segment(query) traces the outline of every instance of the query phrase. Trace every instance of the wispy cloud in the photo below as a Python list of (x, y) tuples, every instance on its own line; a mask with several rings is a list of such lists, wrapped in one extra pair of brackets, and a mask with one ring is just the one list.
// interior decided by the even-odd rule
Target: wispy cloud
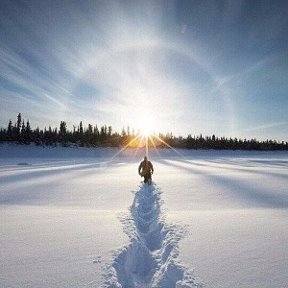
[(283, 126), (287, 126), (288, 125), (288, 121), (283, 121), (283, 122), (267, 123), (262, 125), (251, 127), (244, 129), (244, 131), (249, 132), (262, 130), (266, 130), (269, 129)]

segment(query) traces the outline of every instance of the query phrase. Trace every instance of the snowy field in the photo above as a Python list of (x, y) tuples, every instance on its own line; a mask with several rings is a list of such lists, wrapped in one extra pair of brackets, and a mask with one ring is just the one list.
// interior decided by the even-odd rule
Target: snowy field
[(282, 152), (196, 151), (180, 151), (181, 156), (171, 150), (152, 151), (150, 156), (155, 168), (153, 178), (154, 184), (148, 187), (141, 184), (137, 169), (144, 152), (130, 150), (113, 157), (119, 150), (111, 149), (57, 148), (25, 147), (1, 145), (0, 150), (0, 248), (0, 288), (30, 287), (52, 288), (78, 287), (165, 287), (257, 288), (288, 288), (288, 153)]

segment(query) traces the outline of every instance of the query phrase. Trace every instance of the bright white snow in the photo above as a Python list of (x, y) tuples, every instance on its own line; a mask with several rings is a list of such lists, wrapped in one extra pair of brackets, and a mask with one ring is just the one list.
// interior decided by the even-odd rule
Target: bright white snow
[(59, 148), (47, 148), (28, 146), (0, 145), (0, 245), (1, 249), (0, 266), (0, 287), (162, 287), (193, 287), (201, 282), (204, 287), (222, 288), (241, 287), (286, 287), (288, 283), (288, 153), (280, 152), (198, 151), (181, 151), (182, 157), (170, 150), (160, 150), (160, 157), (154, 150), (150, 156), (155, 168), (154, 185), (143, 188), (136, 170), (145, 151), (130, 150), (113, 157), (119, 150), (115, 149)]

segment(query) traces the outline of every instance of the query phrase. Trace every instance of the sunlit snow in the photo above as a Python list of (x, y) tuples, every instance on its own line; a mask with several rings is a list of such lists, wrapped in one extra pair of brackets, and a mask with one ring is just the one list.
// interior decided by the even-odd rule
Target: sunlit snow
[(149, 154), (154, 166), (153, 185), (144, 187), (136, 171), (145, 151), (140, 149), (137, 154), (131, 149), (113, 157), (119, 150), (115, 149), (61, 148), (25, 147), (2, 145), (0, 151), (0, 245), (1, 249), (0, 266), (0, 286), (5, 287), (152, 287), (185, 287), (242, 288), (287, 287), (288, 249), (288, 213), (288, 154), (283, 152), (180, 151), (180, 155), (169, 149), (159, 150), (160, 156), (153, 150)]

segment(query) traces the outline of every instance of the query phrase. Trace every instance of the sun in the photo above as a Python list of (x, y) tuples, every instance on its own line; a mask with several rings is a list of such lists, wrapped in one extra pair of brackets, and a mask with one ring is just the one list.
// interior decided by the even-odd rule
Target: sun
[(142, 113), (141, 116), (138, 117), (135, 124), (136, 124), (136, 126), (139, 131), (139, 133), (141, 136), (146, 138), (153, 135), (155, 131), (155, 119), (152, 114), (146, 113)]

